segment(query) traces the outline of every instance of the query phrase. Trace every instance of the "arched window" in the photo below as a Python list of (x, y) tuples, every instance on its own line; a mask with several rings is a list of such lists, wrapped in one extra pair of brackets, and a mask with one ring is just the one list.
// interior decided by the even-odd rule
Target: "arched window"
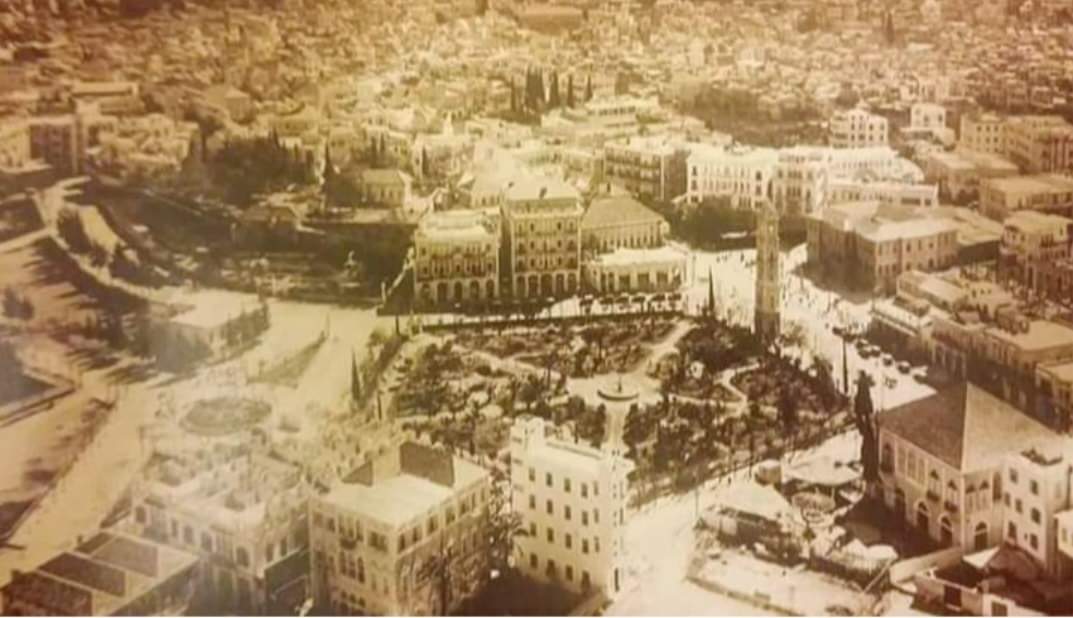
[(922, 501), (917, 504), (916, 511), (916, 526), (923, 532), (928, 533), (930, 528), (930, 513), (926, 502)]
[(945, 514), (940, 517), (940, 539), (943, 546), (948, 547), (953, 545), (953, 533), (952, 524), (949, 518)]
[(982, 522), (976, 525), (974, 532), (974, 541), (973, 546), (976, 551), (980, 551), (987, 548), (989, 533), (987, 523)]
[(893, 449), (890, 443), (883, 443), (882, 450), (881, 465), (884, 470), (890, 472), (894, 470), (894, 456)]

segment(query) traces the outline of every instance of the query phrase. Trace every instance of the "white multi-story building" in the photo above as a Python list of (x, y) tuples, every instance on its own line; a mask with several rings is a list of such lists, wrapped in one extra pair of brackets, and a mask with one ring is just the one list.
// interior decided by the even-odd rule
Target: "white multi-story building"
[(1068, 439), (1056, 439), (1006, 456), (1004, 464), (1004, 487), (1003, 500), (1005, 525), (1003, 536), (1006, 542), (1014, 544), (1030, 555), (1056, 580), (1070, 580), (1073, 576), (1073, 556), (1061, 553), (1059, 545), (1061, 540), (1060, 515), (1064, 518), (1073, 508), (1073, 442)]
[(830, 171), (829, 148), (796, 147), (780, 150), (772, 184), (772, 193), (775, 206), (783, 214), (808, 214), (822, 208), (827, 198), (827, 185)]
[(500, 232), (493, 218), (480, 211), (472, 210), (456, 210), (428, 214), (421, 222), (414, 235), (414, 291), (419, 303), (427, 306), (450, 303), (473, 303), (489, 301), (498, 297)]
[(634, 467), (632, 462), (616, 454), (548, 436), (548, 428), (540, 418), (522, 417), (515, 421), (510, 437), (512, 504), (514, 512), (520, 514), (527, 534), (518, 539), (520, 570), (539, 581), (550, 581), (574, 591), (597, 590), (612, 598), (622, 589), (626, 557), (625, 530), (628, 496), (628, 474)]
[(338, 487), (310, 501), (312, 592), (318, 605), (338, 615), (446, 615), (479, 591), (487, 576), (487, 510), (490, 493), (490, 474), (481, 467), (431, 447), (407, 442), (351, 472)]
[(726, 148), (704, 145), (692, 145), (687, 164), (687, 194), (690, 202), (698, 203), (709, 197), (729, 197), (734, 207), (755, 208), (769, 199), (771, 182), (780, 156), (778, 150), (769, 148)]
[(829, 127), (830, 135), (830, 144), (835, 147), (844, 148), (856, 148), (861, 147), (884, 146), (888, 144), (888, 120), (884, 117), (859, 108), (839, 113), (831, 118)]

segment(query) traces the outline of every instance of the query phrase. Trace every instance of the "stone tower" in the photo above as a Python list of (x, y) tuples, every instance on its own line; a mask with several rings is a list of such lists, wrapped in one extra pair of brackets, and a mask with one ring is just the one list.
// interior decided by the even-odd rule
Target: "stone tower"
[(757, 261), (755, 295), (756, 300), (754, 322), (755, 333), (766, 344), (778, 337), (780, 330), (780, 312), (781, 274), (779, 244), (779, 232), (778, 213), (769, 202), (761, 206), (757, 213), (757, 228), (756, 233)]

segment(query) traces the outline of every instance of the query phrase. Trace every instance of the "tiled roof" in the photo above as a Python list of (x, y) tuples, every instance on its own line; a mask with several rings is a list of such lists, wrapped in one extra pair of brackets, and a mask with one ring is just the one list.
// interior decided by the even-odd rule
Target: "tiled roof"
[(598, 198), (593, 201), (583, 216), (582, 229), (601, 227), (611, 225), (630, 225), (646, 223), (658, 223), (664, 221), (660, 215), (633, 198), (625, 195), (617, 195)]
[(894, 434), (963, 473), (993, 467), (1007, 453), (1025, 448), (1032, 444), (1054, 439), (1054, 432), (1005, 402), (970, 383), (961, 383), (925, 398), (896, 407), (878, 414), (880, 428)]

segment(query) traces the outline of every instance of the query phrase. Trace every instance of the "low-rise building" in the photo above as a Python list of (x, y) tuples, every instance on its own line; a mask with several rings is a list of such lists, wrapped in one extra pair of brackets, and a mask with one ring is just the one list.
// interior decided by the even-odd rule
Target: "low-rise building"
[(625, 526), (629, 491), (627, 476), (634, 466), (630, 461), (618, 455), (548, 436), (549, 428), (540, 418), (522, 417), (515, 421), (510, 438), (512, 510), (521, 515), (526, 534), (518, 539), (519, 567), (522, 572), (540, 581), (551, 582), (577, 592), (597, 591), (611, 599), (623, 589), (626, 572)]
[(664, 292), (678, 290), (687, 279), (688, 254), (678, 249), (667, 246), (652, 248), (622, 248), (590, 257), (584, 264), (585, 284), (598, 294), (608, 294), (628, 292)]
[(854, 287), (884, 292), (894, 292), (898, 276), (909, 270), (944, 270), (956, 264), (959, 251), (958, 226), (948, 218), (925, 208), (911, 208), (884, 205), (877, 202), (858, 202), (832, 206), (806, 218), (808, 263), (819, 270), (823, 276), (832, 276)]
[(212, 613), (229, 611), (266, 614), (295, 612), (306, 599), (309, 573), (307, 501), (311, 492), (298, 467), (261, 450), (261, 446), (234, 446), (208, 451), (208, 456), (188, 455), (158, 456), (152, 460), (135, 484), (131, 524), (145, 537), (199, 555), (204, 562), (199, 585), (211, 603)]
[(1017, 165), (1000, 155), (989, 152), (973, 150), (959, 150), (950, 152), (938, 151), (929, 153), (925, 159), (925, 179), (938, 185), (940, 197), (964, 204), (978, 196), (980, 184), (984, 179), (1014, 176), (1018, 174)]
[(1043, 274), (1051, 271), (1046, 265), (1070, 258), (1070, 230), (1073, 226), (1073, 219), (1029, 210), (1015, 212), (1006, 218), (997, 269), (1000, 279), (1013, 279), (1030, 288), (1045, 290), (1049, 287), (1043, 279)]
[(199, 559), (194, 553), (119, 531), (100, 531), (86, 541), (49, 559), (32, 571), (25, 573), (16, 571), (0, 592), (4, 614), (10, 616), (40, 616), (185, 615), (195, 591)]
[(1056, 174), (1040, 174), (1029, 176), (1013, 176), (981, 180), (980, 186), (980, 210), (988, 216), (1001, 222), (1015, 211), (1026, 209), (1042, 211), (1067, 216), (1073, 216), (1073, 178)]
[(456, 210), (432, 213), (423, 218), (414, 235), (414, 294), (419, 304), (423, 306), (447, 305), (460, 303), (471, 304), (490, 301), (498, 298), (500, 233), (495, 220), (484, 212), (475, 210)]
[(1001, 471), (1005, 456), (1027, 445), (1054, 439), (1055, 434), (1043, 425), (972, 383), (960, 383), (928, 397), (878, 413), (881, 485), (885, 502), (897, 518), (942, 545), (981, 550), (997, 545), (1003, 538), (1003, 503), (1006, 485)]
[(389, 208), (403, 208), (410, 199), (412, 183), (411, 177), (406, 173), (396, 169), (366, 169), (361, 172), (359, 179), (359, 189), (364, 203)]
[(933, 184), (923, 184), (882, 181), (878, 182), (849, 178), (836, 178), (828, 182), (828, 204), (836, 204), (848, 202), (876, 201), (886, 204), (915, 207), (916, 206), (938, 206), (938, 187)]
[(487, 578), (487, 528), (490, 487), (490, 473), (477, 465), (443, 451), (408, 441), (355, 469), (337, 486), (310, 502), (313, 595), (317, 605), (330, 613), (342, 615), (447, 615), (480, 590)]
[(621, 248), (653, 248), (662, 246), (669, 231), (669, 225), (663, 217), (628, 195), (624, 194), (610, 194), (596, 197), (586, 210), (581, 222), (581, 237), (585, 251), (606, 252)]

